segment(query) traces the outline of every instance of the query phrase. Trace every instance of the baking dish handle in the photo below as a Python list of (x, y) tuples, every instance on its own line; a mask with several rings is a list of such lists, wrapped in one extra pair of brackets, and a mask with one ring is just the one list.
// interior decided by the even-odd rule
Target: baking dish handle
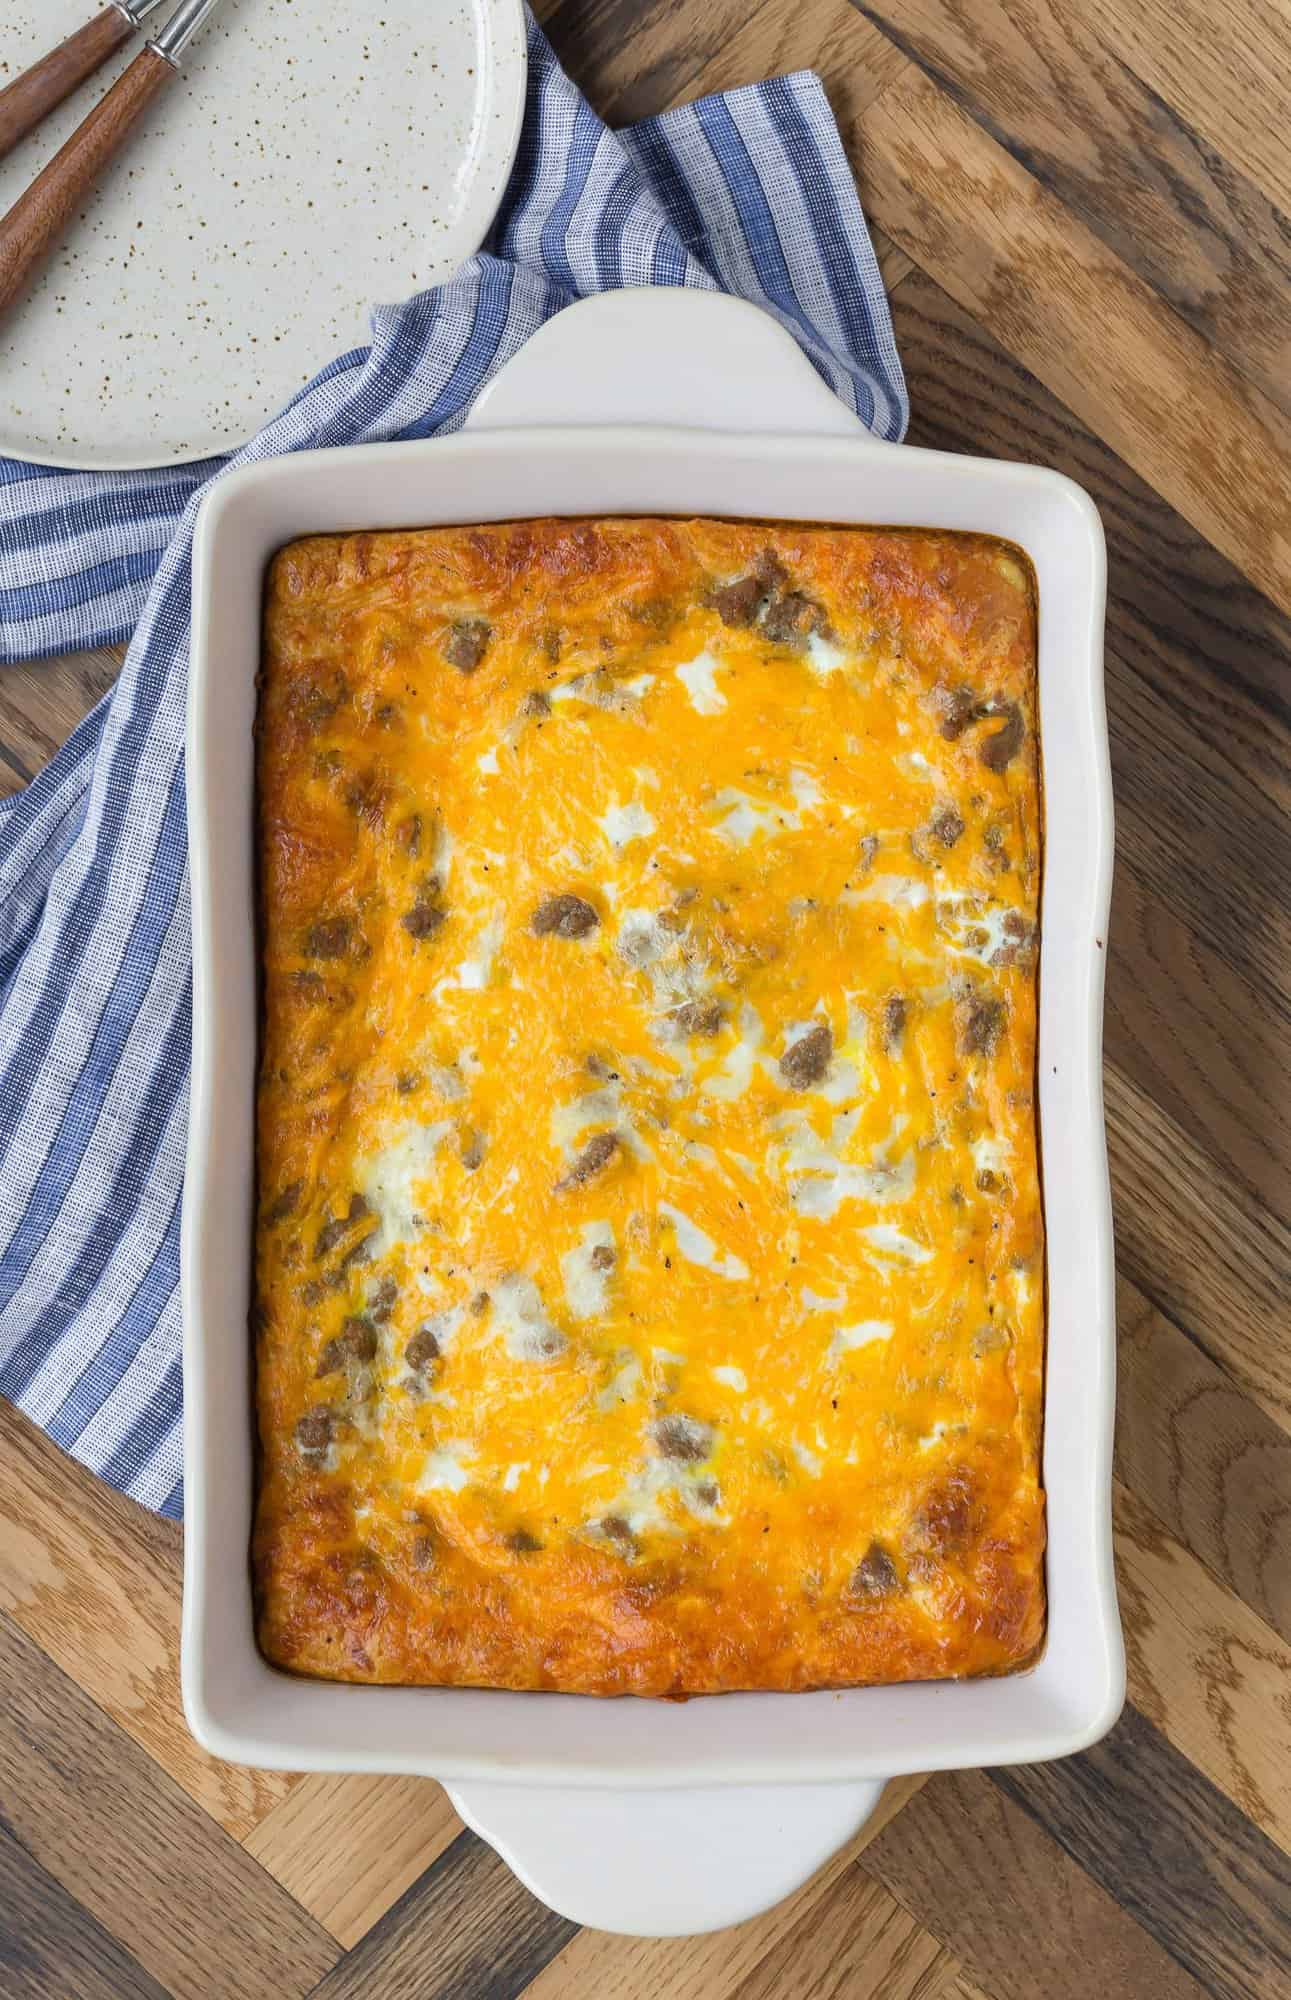
[(558, 426), (648, 424), (733, 432), (786, 432), (845, 436), (878, 453), (900, 449), (875, 439), (824, 383), (791, 335), (767, 311), (724, 294), (687, 288), (647, 287), (603, 292), (572, 304), (544, 323), (480, 394), (465, 424), (467, 431)]
[(472, 1784), (448, 1790), (461, 1819), (492, 1846), (526, 1887), (557, 1913), (588, 1927), (637, 1936), (688, 1936), (740, 1923), (774, 1906), (807, 1879), (860, 1829), (876, 1808), (884, 1787), (878, 1783), (625, 1791)]

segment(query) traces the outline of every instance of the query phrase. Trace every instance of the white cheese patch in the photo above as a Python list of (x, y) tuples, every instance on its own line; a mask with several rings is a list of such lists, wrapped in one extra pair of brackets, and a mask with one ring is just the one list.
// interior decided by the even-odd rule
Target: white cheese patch
[(447, 881), (456, 844), (453, 834), (441, 821), (437, 829), (435, 845), (431, 859), (433, 868), (442, 881)]
[(692, 706), (700, 715), (713, 715), (727, 708), (727, 700), (716, 685), (716, 674), (722, 663), (706, 648), (690, 662), (679, 664), (675, 670), (676, 676), (686, 689)]
[[(726, 1053), (716, 1071), (704, 1078), (699, 1088), (704, 1095), (722, 1100), (733, 1100), (743, 1095), (752, 1080), (759, 1052), (765, 1037), (761, 1019), (751, 1005), (744, 1003), (740, 1009), (737, 1041)], [(731, 1155), (739, 1164), (743, 1164), (738, 1155)]]
[(717, 1382), (741, 1394), (746, 1393), (748, 1386), (747, 1378), (743, 1370), (734, 1366), (724, 1365), (713, 1367), (710, 1372)]
[(1017, 943), (1005, 929), (1006, 919), (1018, 913), (1005, 906), (983, 904), (980, 899), (962, 895), (939, 897), (936, 909), (937, 927), (946, 937), (955, 956), (989, 968), (998, 953)]
[(798, 1214), (818, 1219), (831, 1220), (845, 1200), (861, 1200), (884, 1205), (907, 1201), (914, 1188), (917, 1164), (912, 1150), (896, 1161), (889, 1156), (899, 1130), (895, 1128), (868, 1158), (859, 1161), (846, 1155), (860, 1115), (859, 1106), (835, 1114), (828, 1140), (818, 1134), (805, 1113), (796, 1109), (783, 1113), (776, 1122), (777, 1133), (784, 1136), (768, 1150), (768, 1168), (774, 1177), (787, 1182), (792, 1205)]
[(636, 1536), (648, 1531), (678, 1532), (678, 1524), (669, 1517), (662, 1504), (667, 1497), (680, 1502), (690, 1511), (713, 1519), (711, 1506), (695, 1497), (692, 1489), (709, 1477), (704, 1468), (680, 1464), (651, 1451), (633, 1471), (616, 1501), (607, 1511), (621, 1516)]
[(466, 1095), (466, 1084), (457, 1065), (447, 1066), (433, 1065), (427, 1068), (426, 1077), (430, 1088), (439, 1096), (450, 1102), (461, 1101)]
[(810, 811), (821, 804), (824, 796), (818, 783), (813, 774), (800, 767), (792, 767), (790, 773), (790, 788), (796, 803), (801, 810)]
[(858, 1053), (864, 1048), (868, 1033), (868, 1015), (855, 996), (848, 992), (845, 996), (847, 1004), (847, 1041), (845, 1046), (848, 1050)]
[(710, 1480), (701, 1481), (683, 1479), (677, 1487), (678, 1498), (691, 1514), (704, 1521), (724, 1525), (730, 1524), (730, 1515), (716, 1510), (713, 1494), (713, 1484)]
[(651, 1452), (633, 1472), (614, 1503), (604, 1511), (624, 1519), (633, 1533), (638, 1536), (649, 1531), (678, 1533), (678, 1524), (669, 1517), (662, 1504), (666, 1497), (687, 1498), (686, 1490), (693, 1475), (691, 1470)]
[[(381, 1435), (381, 1424), (388, 1414), (389, 1407), (387, 1399), (383, 1396), (373, 1399), (357, 1398), (349, 1404), (349, 1419), (361, 1438), (375, 1442)], [(341, 1447), (347, 1458), (353, 1452), (354, 1446)]]
[(371, 1255), (377, 1258), (399, 1242), (421, 1233), (418, 1189), (430, 1174), (438, 1150), (453, 1128), (450, 1121), (440, 1120), (426, 1124), (411, 1122), (366, 1161), (356, 1163), (355, 1184), (379, 1218), (379, 1227), (368, 1239)]
[(489, 984), (496, 956), (502, 942), (504, 927), (502, 915), (492, 917), (475, 939), (471, 950), (454, 971), (438, 981), (433, 990), (434, 997), (439, 998), (453, 990), (470, 991), (481, 991)]
[(638, 1359), (629, 1352), (620, 1358), (614, 1374), (597, 1399), (598, 1407), (603, 1412), (610, 1411), (634, 1400), (640, 1395), (642, 1387), (642, 1371)]
[(582, 1226), (579, 1244), (561, 1256), (560, 1260), (566, 1304), (573, 1317), (585, 1320), (605, 1313), (609, 1300), (609, 1279), (612, 1268), (602, 1269), (593, 1256), (594, 1251), (614, 1251), (614, 1231), (607, 1222), (594, 1222)]
[(620, 1115), (621, 1085), (606, 1084), (565, 1103), (555, 1105), (550, 1113), (549, 1128), (553, 1144), (563, 1152), (567, 1152), (582, 1132), (590, 1126), (613, 1126)]
[(517, 1489), (522, 1475), (529, 1470), (529, 1462), (520, 1462), (509, 1465), (502, 1481), (504, 1491), (512, 1492)]
[(679, 1210), (669, 1204), (660, 1202), (659, 1213), (672, 1223), (678, 1250), (686, 1260), (730, 1280), (741, 1281), (750, 1277), (747, 1265), (734, 1255), (719, 1252), (714, 1241)]
[(655, 683), (655, 675), (644, 672), (621, 683), (622, 689), (640, 700)]
[(611, 847), (620, 852), (633, 840), (647, 837), (655, 830), (656, 822), (643, 805), (636, 801), (623, 805), (612, 805), (597, 822)]
[(812, 1477), (820, 1478), (822, 1468), (820, 1459), (807, 1447), (798, 1440), (792, 1440), (791, 1445), (794, 1454), (802, 1468)]
[(399, 1367), (403, 1349), (406, 1344), (406, 1334), (387, 1321), (379, 1326), (377, 1357), (382, 1373), (388, 1378), (394, 1375)]
[(758, 808), (746, 797), (734, 798), (729, 787), (720, 796), (720, 804), (726, 809), (724, 818), (718, 822), (717, 832), (734, 845), (747, 845), (756, 832), (769, 830), (772, 818), (764, 809)]
[(626, 1484), (616, 1504), (605, 1511), (624, 1518), (635, 1535), (649, 1531), (673, 1531), (675, 1526), (660, 1505), (663, 1496), (675, 1487), (677, 1468), (670, 1462), (657, 1455), (650, 1455), (638, 1468)]
[(494, 1325), (505, 1341), (508, 1351), (514, 1358), (529, 1361), (550, 1360), (566, 1346), (565, 1337), (548, 1317), (536, 1284), (526, 1273), (513, 1273), (496, 1283), (491, 1290)]
[(828, 1102), (839, 1105), (849, 1104), (861, 1094), (862, 1084), (855, 1065), (851, 1061), (835, 1059), (824, 1081), (815, 1087), (817, 1093)]
[(831, 1345), (831, 1356), (861, 1348), (876, 1342), (884, 1342), (891, 1338), (894, 1328), (891, 1322), (872, 1319), (838, 1327)]
[(592, 696), (589, 684), (593, 677), (589, 674), (582, 674), (572, 678), (568, 681), (546, 690), (549, 703), (556, 704), (578, 700), (590, 700)]
[(625, 912), (618, 926), (617, 945), (619, 956), (628, 964), (639, 969), (646, 969), (665, 955), (673, 945), (675, 939), (660, 922), (658, 912), (635, 908)]
[(931, 1250), (903, 1233), (890, 1224), (883, 1223), (866, 1228), (860, 1232), (882, 1255), (903, 1261), (919, 1264), (929, 1261), (933, 1254)]
[(883, 873), (871, 877), (862, 888), (847, 890), (840, 895), (839, 902), (850, 905), (873, 901), (881, 902), (897, 908), (917, 909), (929, 901), (931, 893), (928, 884), (918, 879), (890, 873)]
[(837, 644), (814, 632), (809, 637), (805, 658), (810, 671), (819, 678), (825, 678), (841, 669), (846, 663), (847, 655)]
[(469, 1444), (458, 1441), (445, 1444), (433, 1450), (427, 1455), (417, 1482), (418, 1490), (423, 1492), (442, 1491), (460, 1492), (468, 1483), (469, 1474), (464, 1461), (469, 1461), (471, 1454)]
[(492, 972), (494, 961), (502, 940), (504, 919), (498, 915), (491, 919), (477, 938), (473, 951), (458, 967), (457, 978), (462, 990), (481, 990), (487, 985)]
[(687, 1357), (674, 1351), (661, 1346), (652, 1346), (651, 1351), (652, 1358), (662, 1366), (680, 1367), (685, 1365)]
[(466, 1315), (466, 1308), (462, 1305), (454, 1305), (422, 1319), (421, 1326), (432, 1334), (441, 1352), (445, 1351), (452, 1343)]
[(818, 1293), (810, 1287), (804, 1287), (800, 1292), (801, 1303), (807, 1311), (840, 1311), (844, 1309), (847, 1302), (845, 1294), (841, 1292), (835, 1296), (831, 1296)]
[(801, 825), (800, 815), (789, 807), (757, 802), (739, 788), (727, 787), (718, 793), (711, 803), (711, 808), (720, 814), (714, 829), (720, 837), (735, 846), (747, 846), (759, 833), (770, 838), (784, 831), (798, 829)]
[(476, 758), (476, 768), (481, 774), (492, 775), (498, 774), (499, 770), (497, 747), (493, 747)]
[(550, 1115), (549, 1126), (552, 1143), (570, 1165), (579, 1149), (576, 1141), (589, 1126), (614, 1130), (625, 1147), (639, 1159), (653, 1159), (653, 1152), (637, 1131), (622, 1107), (622, 1085), (616, 1082), (606, 1084), (573, 1100), (554, 1106)]
[(970, 1149), (977, 1173), (988, 1171), (999, 1175), (1007, 1175), (1012, 1149), (1004, 1142), (990, 1134), (977, 1139), (971, 1143)]
[(877, 1157), (869, 1167), (838, 1161), (831, 1168), (789, 1181), (790, 1201), (798, 1214), (818, 1219), (831, 1220), (845, 1200), (862, 1200), (883, 1205), (907, 1201), (913, 1191), (916, 1173), (914, 1154), (910, 1152), (895, 1164)]

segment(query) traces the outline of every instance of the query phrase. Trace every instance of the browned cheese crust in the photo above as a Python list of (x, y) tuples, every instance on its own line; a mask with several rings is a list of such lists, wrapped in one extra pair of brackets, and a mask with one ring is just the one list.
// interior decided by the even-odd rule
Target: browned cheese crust
[(332, 1679), (649, 1695), (841, 1686), (1007, 1672), (1032, 1659), (1042, 1639), (1044, 1513), (1039, 1471), (1044, 1285), (1034, 1100), (1040, 825), (1034, 588), (1024, 560), (1004, 543), (950, 534), (609, 518), (307, 539), (280, 552), (268, 581), (258, 743), (258, 838), (263, 965), (255, 1305), (261, 1469), (254, 1551), (261, 1647), (280, 1667)]

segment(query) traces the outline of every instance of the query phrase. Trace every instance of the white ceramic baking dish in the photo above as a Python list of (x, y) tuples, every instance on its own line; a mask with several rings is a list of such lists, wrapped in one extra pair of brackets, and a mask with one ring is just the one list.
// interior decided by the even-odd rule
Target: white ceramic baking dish
[[(1105, 555), (1097, 512), (1082, 490), (1052, 471), (877, 443), (829, 392), (785, 332), (757, 309), (710, 293), (650, 290), (608, 294), (568, 308), (534, 337), (481, 398), (464, 433), (444, 439), (286, 457), (235, 472), (212, 487), (196, 528), (188, 751), (194, 957), (194, 1061), (182, 1256), (185, 1345), (186, 1551), (182, 1687), (191, 1730), (208, 1751), (241, 1763), (298, 1769), (424, 1773), (446, 1781), (461, 1812), (548, 1903), (583, 1922), (650, 1935), (700, 1930), (749, 1916), (790, 1891), (866, 1818), (887, 1778), (915, 1771), (1054, 1758), (1095, 1742), (1120, 1712), (1125, 1677), (1109, 1535), (1114, 1376), (1113, 1257), (1100, 1073), (1104, 950), (1113, 851), (1102, 673)], [(726, 1695), (682, 1704), (464, 1690), (362, 1688), (296, 1680), (270, 1668), (255, 1649), (247, 1556), (252, 1510), (251, 1374), (247, 1318), (251, 1249), (256, 1012), (252, 737), (264, 567), (277, 546), (305, 533), (611, 512), (676, 513), (923, 526), (992, 532), (1024, 547), (1038, 575), (1040, 708), (1045, 774), (1045, 843), (1039, 1039), (1039, 1115), (1049, 1248), (1044, 1474), (1048, 1497), (1048, 1641), (1038, 1666), (1011, 1679), (790, 1695)]]

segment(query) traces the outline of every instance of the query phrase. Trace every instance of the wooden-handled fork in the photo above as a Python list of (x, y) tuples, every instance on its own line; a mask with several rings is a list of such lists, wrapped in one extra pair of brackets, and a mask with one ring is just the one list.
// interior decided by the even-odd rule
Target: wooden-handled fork
[(0, 160), (4, 157), (55, 108), (124, 45), (161, 0), (111, 0), (102, 11), (0, 91)]
[(184, 0), (160, 33), (142, 50), (0, 221), (0, 318), (20, 294), (38, 266), (53, 249), (99, 173), (118, 152), (155, 97), (177, 75), (182, 54), (219, 0)]

